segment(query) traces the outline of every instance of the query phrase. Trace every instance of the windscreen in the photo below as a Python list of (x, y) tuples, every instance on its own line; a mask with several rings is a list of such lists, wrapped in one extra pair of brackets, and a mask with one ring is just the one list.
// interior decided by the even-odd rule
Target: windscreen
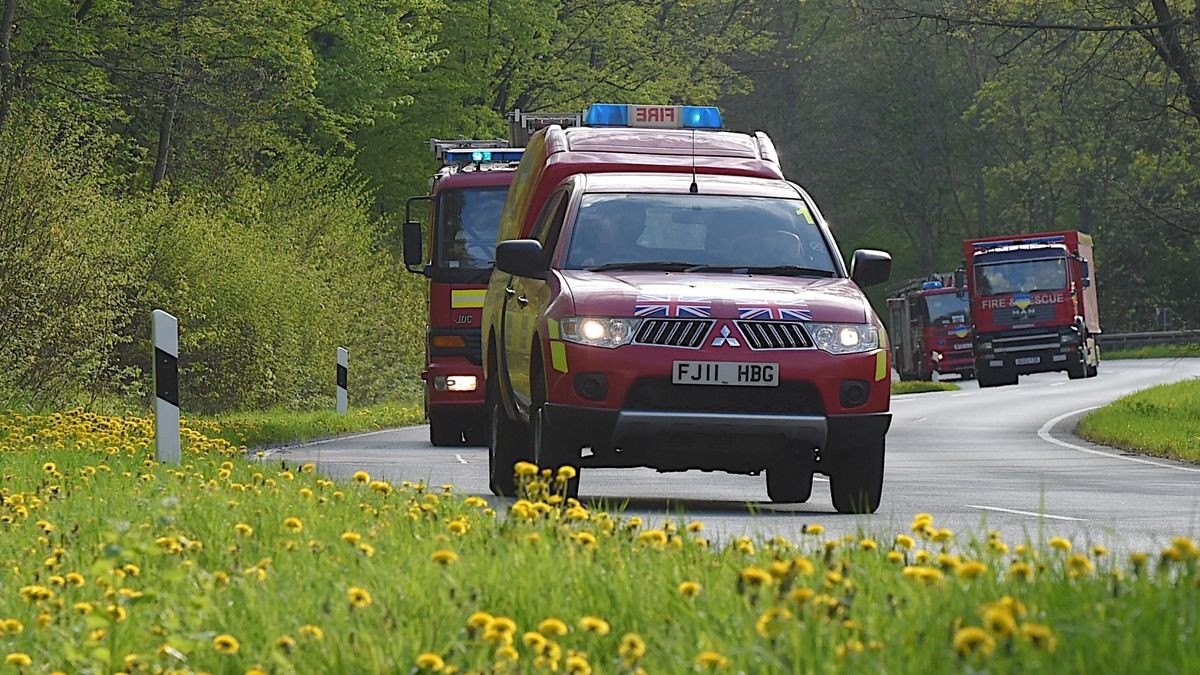
[(964, 323), (967, 319), (968, 309), (967, 299), (964, 295), (961, 299), (956, 293), (939, 293), (941, 294), (928, 295), (924, 297), (926, 312), (926, 324), (933, 326), (944, 326), (952, 324)]
[(788, 267), (822, 276), (837, 276), (833, 255), (805, 202), (799, 199), (710, 195), (650, 194), (605, 194), (584, 195), (573, 226), (566, 262), (567, 269), (616, 268), (625, 265), (654, 269), (655, 263), (664, 263), (664, 269), (679, 265), (730, 271)]
[(1066, 288), (1066, 266), (1064, 258), (1046, 258), (1037, 260), (1004, 262), (993, 264), (977, 265), (975, 271), (975, 283), (980, 295), (984, 296), (1044, 290), (1060, 290)]
[(449, 268), (476, 269), (488, 268), (494, 264), (495, 248), (500, 218), (507, 192), (505, 187), (478, 188), (446, 190), (438, 195), (438, 231), (435, 238), (438, 250), (434, 262), (436, 266)]

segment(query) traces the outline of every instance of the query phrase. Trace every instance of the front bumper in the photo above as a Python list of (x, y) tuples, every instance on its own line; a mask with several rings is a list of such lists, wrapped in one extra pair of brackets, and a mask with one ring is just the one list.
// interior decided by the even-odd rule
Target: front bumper
[(1069, 328), (984, 335), (978, 338), (975, 354), (975, 366), (977, 371), (998, 370), (1026, 374), (1067, 370), (1071, 364), (1078, 361), (1080, 347), (1077, 334)]
[[(466, 414), (483, 408), (485, 401), (485, 392), (482, 368), (470, 363), (465, 359), (447, 359), (428, 364), (427, 369), (421, 373), (421, 378), (425, 381), (426, 401), (430, 412), (443, 411)], [(452, 391), (439, 388), (434, 384), (449, 378), (460, 378), (465, 377), (475, 377), (475, 389), (468, 391)]]

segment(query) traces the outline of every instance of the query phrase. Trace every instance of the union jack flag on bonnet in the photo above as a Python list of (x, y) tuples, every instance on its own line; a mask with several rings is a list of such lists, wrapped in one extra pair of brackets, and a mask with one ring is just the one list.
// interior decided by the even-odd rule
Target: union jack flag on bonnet
[(760, 304), (739, 307), (739, 319), (748, 320), (788, 320), (805, 321), (813, 319), (810, 309), (802, 302), (789, 306), (782, 307), (773, 302), (765, 302)]
[(709, 318), (711, 314), (711, 305), (700, 299), (683, 299), (673, 296), (642, 295), (637, 297), (634, 313), (636, 317), (658, 318), (669, 317), (698, 318)]

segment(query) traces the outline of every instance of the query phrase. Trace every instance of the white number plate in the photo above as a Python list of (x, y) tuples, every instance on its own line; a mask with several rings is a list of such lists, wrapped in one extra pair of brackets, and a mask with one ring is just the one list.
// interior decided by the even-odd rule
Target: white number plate
[(779, 367), (777, 363), (710, 362), (700, 361), (674, 361), (672, 380), (674, 384), (745, 386), (778, 386)]
[(967, 350), (972, 349), (972, 343), (958, 343), (954, 345), (954, 350)]
[(1014, 364), (1018, 366), (1025, 365), (1031, 365), (1040, 363), (1041, 359), (1039, 356), (1034, 356), (1030, 357), (1019, 357), (1014, 360)]

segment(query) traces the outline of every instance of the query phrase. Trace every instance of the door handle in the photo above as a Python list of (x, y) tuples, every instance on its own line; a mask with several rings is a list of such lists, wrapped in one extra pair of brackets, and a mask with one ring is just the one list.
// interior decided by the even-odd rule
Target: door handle
[(528, 301), (527, 297), (525, 295), (521, 295), (516, 298), (516, 301), (522, 306), (527, 305)]

